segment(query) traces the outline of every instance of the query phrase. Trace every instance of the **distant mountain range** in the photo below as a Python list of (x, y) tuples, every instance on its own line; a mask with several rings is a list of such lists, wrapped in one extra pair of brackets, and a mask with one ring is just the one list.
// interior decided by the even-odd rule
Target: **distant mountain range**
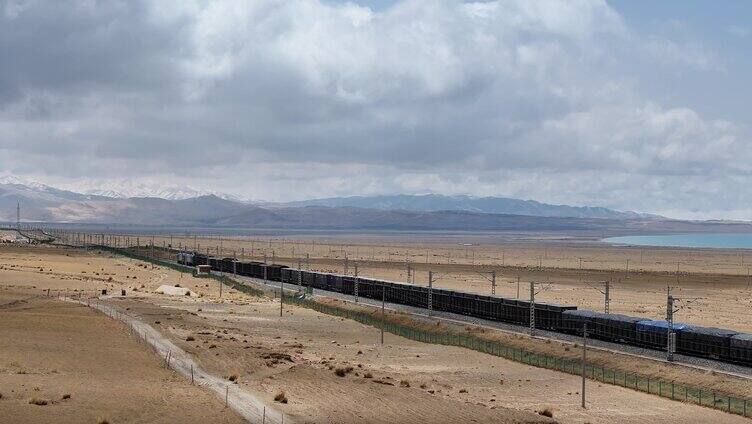
[(31, 180), (10, 176), (0, 177), (0, 187), (7, 186), (26, 191), (33, 190), (50, 193), (54, 192), (66, 197), (70, 194), (98, 197), (125, 199), (135, 197), (153, 197), (171, 200), (179, 200), (209, 195), (214, 195), (218, 197), (230, 200), (240, 200), (231, 194), (197, 189), (187, 186), (153, 184), (126, 180), (98, 183), (95, 188), (88, 189), (77, 192), (62, 190)]
[(549, 205), (537, 202), (500, 198), (474, 198), (463, 196), (388, 196), (323, 199), (304, 202), (253, 204), (211, 195), (174, 199), (154, 197), (135, 197), (123, 198), (61, 190), (41, 184), (21, 184), (17, 180), (0, 184), (0, 221), (14, 222), (17, 202), (21, 202), (22, 220), (40, 222), (161, 226), (228, 227), (258, 229), (380, 230), (421, 231), (502, 231), (574, 233), (582, 235), (629, 234), (667, 232), (752, 232), (752, 226), (745, 223), (696, 222), (672, 220), (651, 215), (615, 211), (610, 209)]
[(548, 204), (535, 201), (501, 197), (446, 196), (433, 194), (425, 195), (393, 195), (361, 197), (362, 196), (327, 198), (285, 203), (284, 206), (293, 207), (310, 206), (351, 207), (386, 210), (423, 211), (462, 211), (493, 214), (506, 214), (545, 217), (601, 218), (620, 219), (651, 218), (662, 218), (656, 215), (619, 211), (602, 207), (580, 207)]

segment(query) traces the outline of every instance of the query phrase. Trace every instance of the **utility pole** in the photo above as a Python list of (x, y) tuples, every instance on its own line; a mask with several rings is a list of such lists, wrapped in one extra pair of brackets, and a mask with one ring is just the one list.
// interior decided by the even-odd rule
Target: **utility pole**
[(516, 298), (514, 299), (519, 300), (520, 298), (520, 277), (518, 274), (517, 279), (517, 285)]
[(410, 284), (411, 282), (411, 274), (412, 272), (410, 264), (406, 259), (406, 265), (407, 279), (407, 283)]
[(428, 289), (429, 287), (428, 296), (428, 310), (429, 316), (432, 316), (432, 297), (433, 277), (433, 273), (430, 269), (428, 272)]
[(494, 270), (492, 271), (491, 272), (491, 294), (494, 295), (496, 294), (496, 271)]
[(349, 267), (348, 258), (346, 253), (345, 252), (344, 259), (344, 275), (348, 275)]
[(669, 287), (667, 298), (667, 361), (672, 362), (673, 360), (673, 355), (675, 348), (675, 334), (673, 330), (673, 322), (674, 302), (674, 298), (670, 294), (670, 289)]
[(20, 233), (20, 201), (18, 201), (17, 204), (17, 222), (16, 228)]
[(530, 284), (530, 335), (533, 336), (535, 332), (535, 283), (531, 281)]
[(358, 271), (358, 266), (356, 262), (354, 265), (354, 279), (355, 277), (354, 286), (354, 291), (355, 303), (359, 302), (358, 301), (358, 288), (359, 284)]
[(586, 398), (585, 393), (586, 385), (585, 387), (586, 373), (586, 367), (587, 335), (587, 324), (583, 324), (583, 346), (581, 368), (581, 378), (582, 382), (581, 395), (581, 404), (582, 408), (586, 408)]
[(604, 303), (604, 311), (607, 315), (608, 314), (610, 313), (610, 281), (608, 280), (606, 281), (605, 282), (605, 290), (604, 294), (605, 298)]

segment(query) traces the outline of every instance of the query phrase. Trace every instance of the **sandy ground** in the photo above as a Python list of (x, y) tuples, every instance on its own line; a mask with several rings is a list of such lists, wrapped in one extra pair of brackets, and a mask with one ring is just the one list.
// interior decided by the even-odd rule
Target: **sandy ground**
[[(239, 423), (244, 421), (230, 411), (216, 398), (164, 369), (159, 359), (127, 333), (123, 326), (87, 308), (39, 296), (26, 288), (11, 287), (3, 274), (0, 281), (0, 421), (7, 423), (97, 423), (106, 420), (112, 423), (147, 423), (202, 422)], [(46, 405), (30, 404), (31, 399), (47, 401)], [(29, 279), (41, 284), (44, 279)]]
[[(39, 294), (47, 288), (73, 295), (82, 288), (87, 296), (105, 287), (110, 290), (126, 288), (128, 295), (125, 299), (110, 301), (114, 306), (153, 325), (186, 351), (194, 355), (203, 368), (222, 376), (237, 376), (238, 388), (253, 392), (269, 402), (283, 390), (289, 402), (278, 407), (301, 422), (525, 422), (546, 419), (535, 413), (550, 407), (559, 422), (743, 422), (743, 418), (634, 391), (589, 381), (589, 408), (583, 411), (579, 406), (580, 380), (574, 376), (531, 367), (464, 349), (418, 343), (387, 334), (384, 347), (379, 344), (379, 331), (354, 322), (319, 314), (309, 310), (287, 306), (283, 318), (279, 318), (279, 303), (272, 299), (252, 298), (227, 290), (219, 300), (216, 282), (184, 276), (170, 270), (108, 255), (45, 247), (28, 248), (0, 247), (0, 285)], [(204, 296), (197, 299), (157, 295), (151, 292), (162, 284), (180, 284)], [(343, 378), (335, 374), (336, 368), (351, 369)]]
[(218, 256), (238, 256), (260, 258), (273, 256), (305, 259), (307, 254), (310, 258), (349, 259), (355, 261), (384, 261), (420, 264), (455, 264), (578, 269), (615, 271), (623, 274), (627, 272), (663, 272), (675, 275), (678, 263), (680, 273), (699, 273), (741, 275), (745, 281), (752, 264), (752, 251), (744, 249), (706, 249), (627, 247), (589, 241), (557, 240), (513, 241), (506, 237), (471, 235), (443, 236), (438, 235), (368, 236), (344, 235), (336, 237), (321, 237), (301, 236), (293, 239), (232, 237), (130, 236), (121, 235), (111, 239), (123, 246), (136, 244), (137, 240), (142, 246), (149, 245), (182, 247)]
[[(419, 239), (409, 242), (396, 238), (385, 241), (374, 237), (330, 240), (319, 238), (297, 240), (222, 238), (181, 238), (155, 237), (155, 245), (197, 247), (219, 257), (239, 257), (245, 260), (273, 260), (277, 263), (321, 271), (353, 274), (357, 262), (359, 275), (401, 282), (408, 282), (407, 263), (412, 268), (410, 281), (420, 285), (428, 286), (428, 269), (434, 272), (433, 286), (491, 295), (491, 271), (496, 270), (496, 296), (530, 299), (530, 282), (536, 282), (537, 301), (576, 305), (581, 308), (603, 311), (605, 307), (605, 280), (610, 282), (610, 312), (653, 319), (665, 319), (668, 288), (680, 309), (675, 315), (675, 321), (752, 333), (752, 279), (748, 275), (752, 261), (751, 252), (744, 250), (648, 248), (619, 247), (602, 244), (546, 241), (528, 242), (491, 241), (482, 237), (447, 240), (448, 236)], [(121, 236), (111, 242), (136, 244), (136, 238)], [(151, 238), (139, 237), (140, 244), (151, 243)]]

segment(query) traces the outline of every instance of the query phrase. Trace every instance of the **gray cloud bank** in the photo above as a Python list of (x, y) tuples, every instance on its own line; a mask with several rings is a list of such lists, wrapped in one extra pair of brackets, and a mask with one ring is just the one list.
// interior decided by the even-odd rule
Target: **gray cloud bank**
[(694, 67), (714, 78), (724, 67), (702, 49), (631, 30), (612, 7), (600, 1), (510, 1), (467, 3), (432, 0), (405, 0), (378, 12), (362, 6), (314, 1), (18, 1), (0, 1), (0, 172), (29, 176), (72, 189), (93, 188), (111, 181), (178, 182), (255, 199), (286, 200), (320, 196), (406, 192), (513, 196), (560, 203), (597, 205), (683, 216), (714, 216), (752, 218), (745, 186), (750, 184), (749, 128), (744, 124), (701, 115), (690, 107), (665, 106), (640, 89), (640, 81), (630, 71), (631, 66)]

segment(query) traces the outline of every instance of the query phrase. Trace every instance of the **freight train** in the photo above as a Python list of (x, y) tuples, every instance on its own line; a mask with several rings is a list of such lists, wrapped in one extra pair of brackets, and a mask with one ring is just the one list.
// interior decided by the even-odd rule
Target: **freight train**
[[(606, 341), (660, 350), (665, 350), (668, 343), (668, 326), (665, 320), (649, 320), (617, 314), (608, 314), (579, 309), (575, 306), (535, 302), (532, 314), (529, 301), (490, 296), (365, 278), (350, 276), (293, 269), (285, 266), (255, 262), (242, 262), (229, 258), (219, 259), (196, 253), (181, 252), (177, 256), (177, 262), (190, 266), (209, 265), (213, 271), (228, 273), (307, 287), (349, 295), (356, 295), (360, 297), (381, 300), (392, 303), (525, 326), (529, 326), (532, 317), (536, 329), (541, 329), (563, 333), (581, 335), (585, 329), (590, 337)], [(752, 334), (746, 334), (724, 329), (674, 323), (673, 328), (676, 337), (675, 351), (681, 354), (752, 366)]]

